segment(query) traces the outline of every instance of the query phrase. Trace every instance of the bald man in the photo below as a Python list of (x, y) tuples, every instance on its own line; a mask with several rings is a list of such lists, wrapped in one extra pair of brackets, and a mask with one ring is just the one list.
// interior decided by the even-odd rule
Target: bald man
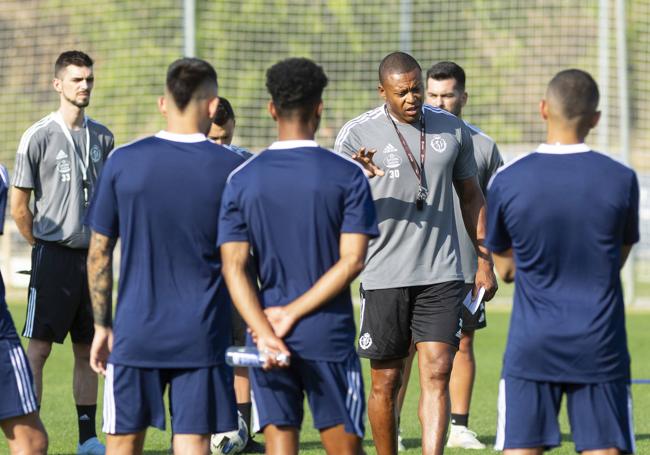
[(637, 178), (633, 170), (590, 148), (583, 141), (598, 122), (601, 113), (597, 110), (599, 95), (597, 84), (587, 72), (573, 69), (560, 72), (551, 81), (540, 105), (541, 115), (547, 126), (546, 143), (540, 145), (536, 151), (500, 169), (491, 182), (488, 192), (488, 234), (485, 244), (493, 251), (497, 270), (504, 281), (515, 282), (514, 303), (499, 392), (499, 416), (495, 448), (509, 455), (541, 455), (543, 451), (562, 444), (557, 418), (562, 398), (566, 393), (569, 419), (576, 451), (590, 455), (610, 455), (634, 452), (630, 387), (630, 360), (627, 348), (624, 309), (620, 272), (633, 244), (639, 240), (639, 192)]
[(449, 419), (448, 383), (453, 361), (461, 336), (461, 297), (464, 287), (453, 209), (453, 186), (458, 193), (466, 229), (476, 248), (479, 259), (475, 288), (485, 287), (488, 301), (497, 289), (489, 252), (481, 245), (485, 232), (485, 201), (476, 177), (477, 171), (470, 130), (460, 119), (444, 110), (424, 105), (421, 67), (411, 55), (395, 51), (384, 58), (379, 67), (379, 92), (384, 104), (348, 122), (338, 134), (335, 149), (360, 162), (366, 169), (376, 206), (381, 236), (370, 241), (366, 265), (361, 277), (362, 308), (359, 347), (360, 356), (370, 359), (372, 385), (368, 405), (369, 418), (377, 453), (381, 455), (395, 454), (397, 449), (396, 403), (406, 357), (412, 340), (417, 347), (421, 387), (419, 414), (422, 430), (422, 453), (440, 455)]

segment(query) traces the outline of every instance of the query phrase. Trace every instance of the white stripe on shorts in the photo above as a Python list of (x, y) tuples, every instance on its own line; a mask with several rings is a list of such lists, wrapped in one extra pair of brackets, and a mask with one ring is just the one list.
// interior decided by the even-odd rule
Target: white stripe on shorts
[(24, 380), (25, 388), (27, 392), (26, 397), (30, 404), (31, 412), (37, 411), (38, 407), (34, 383), (30, 378), (29, 364), (27, 360), (26, 355), (22, 347), (16, 347), (16, 358), (20, 368), (21, 374)]
[(364, 436), (362, 427), (364, 415), (362, 415), (363, 403), (364, 398), (362, 394), (361, 383), (361, 374), (358, 367), (358, 358), (355, 353), (354, 355), (350, 355), (346, 368), (347, 386), (348, 386), (345, 406), (353, 426), (356, 434), (362, 438)]
[(37, 409), (35, 396), (32, 384), (29, 378), (26, 361), (24, 357), (24, 352), (21, 347), (17, 346), (9, 351), (21, 402), (23, 413), (28, 414), (33, 412)]
[(116, 418), (115, 401), (113, 384), (114, 378), (114, 369), (113, 365), (109, 363), (106, 368), (105, 374), (104, 389), (103, 418), (103, 423), (102, 432), (109, 434), (115, 434), (116, 422)]
[[(23, 336), (32, 338), (33, 330), (35, 315), (35, 308), (37, 295), (37, 291), (35, 287), (29, 287), (27, 314)], [(32, 265), (32, 270), (31, 283), (36, 283), (37, 275), (40, 267), (43, 249), (43, 244), (36, 244), (36, 256), (35, 261)]]
[(360, 289), (360, 313), (359, 332), (360, 336), (362, 334), (361, 333), (363, 325), (364, 316), (366, 301), (364, 294)]
[(23, 336), (31, 338), (33, 330), (34, 319), (35, 315), (35, 304), (36, 296), (37, 292), (35, 288), (30, 287), (29, 292), (27, 315)]
[(505, 380), (501, 379), (499, 383), (498, 402), (497, 430), (496, 439), (494, 449), (500, 451), (504, 450), (505, 438), (506, 414), (506, 399)]
[(254, 392), (251, 387), (250, 393), (252, 406), (251, 407), (251, 427), (250, 431), (253, 435), (253, 433), (257, 433), (261, 430), (260, 425), (259, 418), (259, 414), (256, 401)]

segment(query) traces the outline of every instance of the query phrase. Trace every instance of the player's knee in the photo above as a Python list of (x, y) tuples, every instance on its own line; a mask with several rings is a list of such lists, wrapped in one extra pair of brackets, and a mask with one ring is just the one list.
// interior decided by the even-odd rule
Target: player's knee
[(42, 366), (50, 355), (52, 347), (51, 343), (46, 343), (38, 341), (30, 341), (27, 351), (27, 356), (31, 366)]
[(463, 332), (463, 336), (460, 341), (459, 349), (456, 355), (462, 355), (468, 357), (473, 357), (473, 333), (469, 334)]
[(386, 370), (377, 370), (373, 373), (371, 390), (374, 396), (381, 396), (393, 399), (395, 398), (401, 386), (402, 379), (401, 372), (398, 370), (384, 369)]
[(448, 383), (451, 373), (453, 363), (453, 359), (445, 355), (442, 355), (429, 358), (426, 364), (420, 365), (421, 371), (420, 375), (422, 380), (432, 383)]

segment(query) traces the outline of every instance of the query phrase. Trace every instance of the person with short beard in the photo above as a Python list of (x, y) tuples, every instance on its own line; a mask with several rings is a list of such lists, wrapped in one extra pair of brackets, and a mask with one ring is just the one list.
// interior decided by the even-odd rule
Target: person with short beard
[[(32, 268), (29, 288), (26, 320), (22, 335), (29, 338), (27, 356), (33, 372), (39, 406), (42, 399), (43, 386), (42, 381), (43, 369), (54, 342), (62, 343), (69, 332), (73, 343), (74, 363), (73, 393), (78, 413), (79, 437), (78, 453), (104, 454), (104, 448), (96, 437), (95, 422), (97, 391), (97, 376), (89, 366), (90, 344), (93, 338), (93, 319), (86, 277), (86, 261), (90, 232), (82, 223), (97, 180), (106, 159), (114, 144), (113, 134), (103, 125), (85, 115), (94, 83), (93, 60), (81, 51), (65, 51), (55, 62), (53, 86), (60, 99), (59, 109), (32, 125), (23, 135), (18, 147), (12, 184), (11, 213), (21, 234), (32, 247)], [(35, 200), (33, 213), (29, 205), (32, 192)]]

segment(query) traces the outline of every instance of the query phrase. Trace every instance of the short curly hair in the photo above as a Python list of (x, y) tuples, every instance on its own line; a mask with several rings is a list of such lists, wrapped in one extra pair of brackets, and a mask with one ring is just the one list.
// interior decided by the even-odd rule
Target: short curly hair
[(321, 101), (323, 90), (327, 85), (328, 79), (321, 66), (306, 58), (288, 58), (273, 65), (266, 71), (266, 87), (271, 96), (279, 116), (287, 116), (297, 113), (304, 116), (311, 109)]

